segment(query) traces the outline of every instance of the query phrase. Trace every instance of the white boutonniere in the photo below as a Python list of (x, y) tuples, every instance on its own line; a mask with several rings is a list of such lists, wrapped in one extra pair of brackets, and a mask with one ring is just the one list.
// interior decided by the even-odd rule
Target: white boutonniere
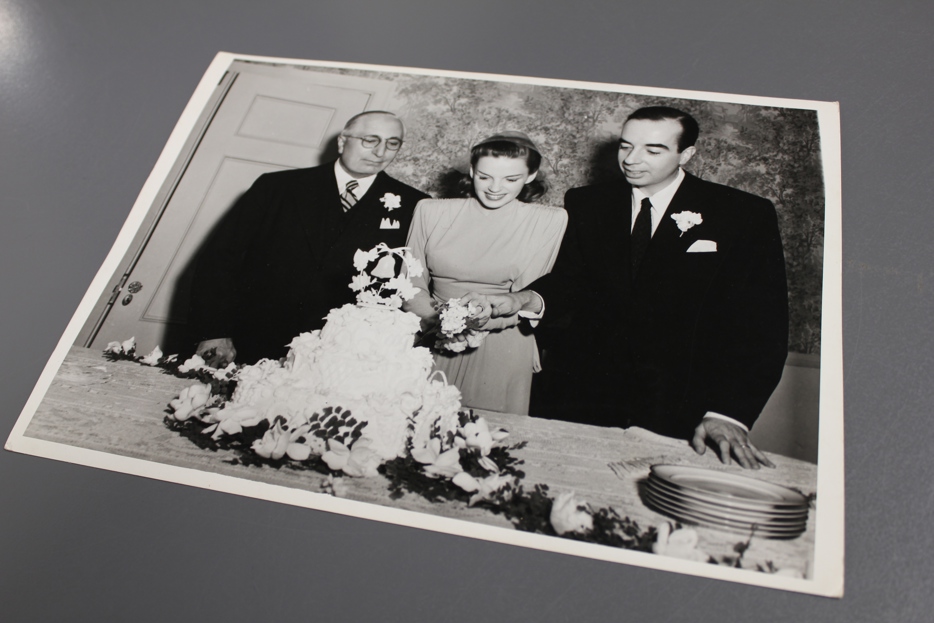
[(674, 214), (670, 217), (676, 222), (678, 227), (681, 232), (681, 235), (696, 225), (702, 224), (703, 222), (702, 216), (698, 213), (687, 211)]
[(393, 209), (401, 208), (401, 196), (391, 193), (385, 193), (380, 200), (388, 211), (392, 211)]

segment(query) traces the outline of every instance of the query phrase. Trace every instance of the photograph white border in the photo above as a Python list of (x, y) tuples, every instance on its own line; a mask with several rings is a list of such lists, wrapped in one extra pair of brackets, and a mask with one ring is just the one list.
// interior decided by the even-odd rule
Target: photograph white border
[[(842, 259), (840, 121), (837, 103), (514, 76), (256, 56), (221, 52), (215, 57), (191, 97), (143, 187), (116, 240), (59, 341), (4, 445), (7, 450), (165, 481), (389, 523), (548, 551), (703, 577), (832, 597), (842, 597), (844, 574), (844, 474), (842, 320)], [(25, 437), (25, 431), (66, 356), (120, 264), (222, 76), (234, 60), (316, 67), (340, 68), (462, 78), (744, 104), (816, 110), (820, 132), (825, 198), (819, 425), (817, 488), (820, 496), (816, 520), (813, 579), (804, 580), (715, 565), (705, 565), (657, 555), (618, 549), (337, 498), (332, 496), (136, 459)]]

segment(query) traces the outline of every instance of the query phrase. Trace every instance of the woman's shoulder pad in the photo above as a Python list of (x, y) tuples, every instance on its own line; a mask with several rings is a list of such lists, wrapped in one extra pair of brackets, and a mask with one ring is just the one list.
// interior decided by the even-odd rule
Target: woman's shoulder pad
[(432, 207), (448, 206), (461, 204), (466, 200), (463, 198), (440, 198), (436, 199), (431, 197), (420, 200), (418, 203), (419, 206)]
[(537, 203), (528, 203), (523, 205), (525, 205), (527, 209), (538, 215), (545, 217), (554, 217), (559, 218), (566, 217), (567, 212), (563, 207)]
[(563, 207), (540, 203), (526, 203), (525, 205), (532, 209), (538, 210), (549, 211), (563, 212), (565, 211)]

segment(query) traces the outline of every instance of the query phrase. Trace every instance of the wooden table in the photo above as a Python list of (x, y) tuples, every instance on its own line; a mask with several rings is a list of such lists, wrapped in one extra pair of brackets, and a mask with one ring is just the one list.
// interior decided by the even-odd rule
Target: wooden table
[[(160, 370), (127, 361), (108, 362), (99, 352), (73, 346), (26, 431), (25, 436), (113, 454), (315, 492), (321, 492), (325, 477), (313, 472), (229, 464), (232, 453), (204, 451), (163, 424), (167, 403), (193, 381), (177, 378)], [(647, 527), (670, 519), (646, 506), (639, 494), (652, 464), (672, 464), (698, 466), (749, 475), (810, 494), (816, 491), (817, 465), (777, 455), (768, 455), (778, 467), (749, 472), (735, 466), (723, 466), (713, 451), (698, 457), (685, 441), (666, 438), (642, 429), (611, 429), (507, 414), (481, 413), (492, 423), (510, 431), (509, 442), (528, 441), (527, 447), (512, 454), (525, 460), (526, 488), (536, 483), (547, 483), (553, 495), (572, 490), (595, 508), (607, 506)], [(355, 500), (509, 528), (509, 521), (482, 508), (470, 508), (460, 503), (432, 503), (412, 494), (391, 501), (384, 477), (349, 480), (345, 497)], [(813, 562), (815, 513), (812, 508), (805, 534), (789, 541), (754, 538), (743, 559), (743, 567), (754, 568), (756, 564), (795, 569), (807, 574)], [(714, 557), (735, 556), (734, 545), (746, 540), (746, 536), (697, 526), (700, 549)]]

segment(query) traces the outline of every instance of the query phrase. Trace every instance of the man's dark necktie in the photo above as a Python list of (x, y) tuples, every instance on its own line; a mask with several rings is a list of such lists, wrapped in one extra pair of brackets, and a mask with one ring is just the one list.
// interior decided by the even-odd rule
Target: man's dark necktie
[(355, 196), (354, 191), (359, 185), (356, 180), (351, 180), (346, 183), (345, 192), (340, 195), (343, 209), (346, 214), (354, 205), (357, 201), (357, 197)]
[(652, 234), (651, 211), (652, 205), (649, 198), (644, 198), (641, 203), (641, 208), (636, 218), (631, 235), (631, 265), (633, 278), (635, 278), (640, 264), (648, 247)]

